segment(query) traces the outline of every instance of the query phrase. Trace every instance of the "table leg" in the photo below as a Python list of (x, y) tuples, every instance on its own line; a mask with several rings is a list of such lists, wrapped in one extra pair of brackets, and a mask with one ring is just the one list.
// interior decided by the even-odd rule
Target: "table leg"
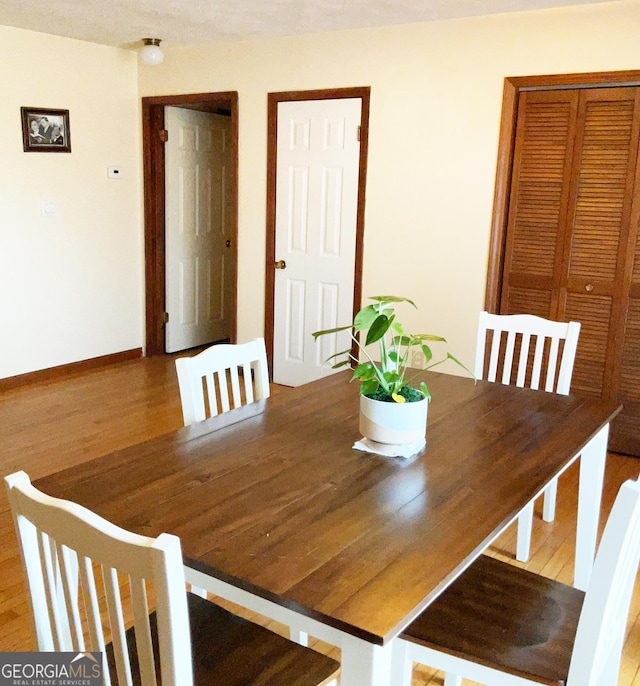
[(391, 665), (392, 643), (387, 644), (386, 646), (376, 645), (349, 635), (344, 635), (341, 646), (341, 686), (389, 686), (391, 682)]
[(595, 555), (607, 449), (609, 428), (608, 423), (591, 440), (584, 448), (580, 457), (580, 469), (578, 503), (575, 564), (574, 573), (574, 587), (586, 591), (590, 578)]

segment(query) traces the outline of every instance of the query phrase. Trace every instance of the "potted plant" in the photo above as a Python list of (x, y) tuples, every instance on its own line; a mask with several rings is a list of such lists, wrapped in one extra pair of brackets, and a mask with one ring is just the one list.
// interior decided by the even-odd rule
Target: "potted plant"
[[(369, 299), (375, 301), (359, 311), (350, 325), (314, 332), (313, 338), (348, 330), (361, 356), (360, 360), (353, 356), (351, 348), (335, 353), (326, 360), (335, 369), (350, 365), (353, 369), (352, 380), (360, 381), (360, 430), (364, 437), (379, 443), (394, 444), (412, 443), (425, 438), (427, 411), (431, 395), (425, 382), (421, 381), (416, 387), (412, 382), (416, 375), (409, 376), (411, 357), (415, 351), (421, 352), (425, 361), (423, 369), (430, 369), (450, 359), (471, 374), (459, 360), (448, 352), (443, 358), (434, 362), (430, 342), (447, 342), (443, 337), (431, 334), (410, 334), (405, 331), (403, 325), (396, 320), (394, 307), (395, 303), (407, 303), (414, 307), (415, 303), (411, 299), (395, 296), (376, 296)], [(374, 361), (366, 347), (376, 343), (379, 348), (379, 361)]]

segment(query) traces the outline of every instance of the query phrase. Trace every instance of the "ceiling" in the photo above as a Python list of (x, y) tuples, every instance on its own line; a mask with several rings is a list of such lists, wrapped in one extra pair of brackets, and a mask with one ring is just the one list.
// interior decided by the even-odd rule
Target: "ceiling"
[(433, 21), (446, 19), (615, 1), (611, 0), (107, 0), (55, 0), (49, 3), (38, 0), (0, 0), (0, 25), (10, 26), (123, 48), (138, 48), (142, 37), (162, 38), (164, 46), (185, 46), (226, 41)]

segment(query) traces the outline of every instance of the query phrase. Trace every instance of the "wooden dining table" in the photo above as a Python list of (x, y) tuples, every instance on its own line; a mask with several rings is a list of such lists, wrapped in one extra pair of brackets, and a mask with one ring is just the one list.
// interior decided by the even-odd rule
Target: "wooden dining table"
[(514, 521), (520, 511), (555, 477), (581, 456), (574, 584), (586, 589), (595, 553), (609, 423), (620, 410), (618, 403), (591, 398), (560, 395), (423, 371), (433, 397), (429, 409), (426, 447), (411, 458), (385, 457), (352, 449), (358, 434), (359, 387), (345, 371), (305, 385), (281, 391), (267, 399), (37, 480), (34, 484), (46, 493), (78, 502), (128, 530), (153, 537), (167, 531), (181, 538), (187, 581), (291, 626), (294, 636), (312, 635), (341, 647), (341, 686), (388, 686), (393, 639)]

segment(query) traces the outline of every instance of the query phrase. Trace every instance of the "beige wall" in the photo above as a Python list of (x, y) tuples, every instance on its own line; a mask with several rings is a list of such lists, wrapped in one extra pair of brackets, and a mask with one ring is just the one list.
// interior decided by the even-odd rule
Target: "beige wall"
[[(131, 52), (0, 26), (0, 160), (0, 378), (142, 346), (143, 327), (140, 136), (136, 54)], [(72, 150), (70, 154), (23, 153), (20, 106), (69, 109)], [(56, 218), (41, 217), (42, 202), (54, 203), (59, 210)], [(107, 179), (107, 166), (120, 165), (123, 178), (116, 180)]]
[[(406, 318), (412, 327), (448, 336), (453, 351), (471, 363), (477, 313), (483, 302), (503, 79), (507, 76), (614, 70), (640, 68), (638, 2), (628, 0), (567, 9), (183, 49), (168, 49), (162, 66), (138, 69), (135, 53), (0, 26), (0, 142), (2, 153), (0, 172), (0, 378), (141, 346), (144, 338), (143, 273), (139, 96), (238, 90), (240, 115), (239, 242), (239, 339), (249, 338), (263, 332), (267, 92), (369, 85), (372, 90), (365, 241), (364, 295), (399, 294), (414, 298), (421, 309)], [(19, 110), (24, 105), (70, 109), (73, 152), (69, 155), (25, 154), (22, 150)], [(53, 201), (60, 208), (57, 219), (40, 217), (42, 201)], [(124, 177), (119, 182), (106, 179), (108, 165), (121, 165)]]
[(638, 33), (640, 11), (625, 1), (575, 8), (414, 25), (182, 49), (169, 49), (162, 67), (140, 69), (140, 95), (150, 95), (238, 90), (240, 115), (239, 222), (239, 339), (262, 333), (264, 306), (263, 278), (265, 223), (267, 93), (273, 91), (371, 85), (370, 151), (368, 175), (365, 238), (364, 295), (397, 294), (415, 298), (420, 311), (408, 318), (415, 328), (445, 335), (465, 361), (472, 362), (477, 313), (483, 303), (503, 80), (505, 76), (640, 68)]

